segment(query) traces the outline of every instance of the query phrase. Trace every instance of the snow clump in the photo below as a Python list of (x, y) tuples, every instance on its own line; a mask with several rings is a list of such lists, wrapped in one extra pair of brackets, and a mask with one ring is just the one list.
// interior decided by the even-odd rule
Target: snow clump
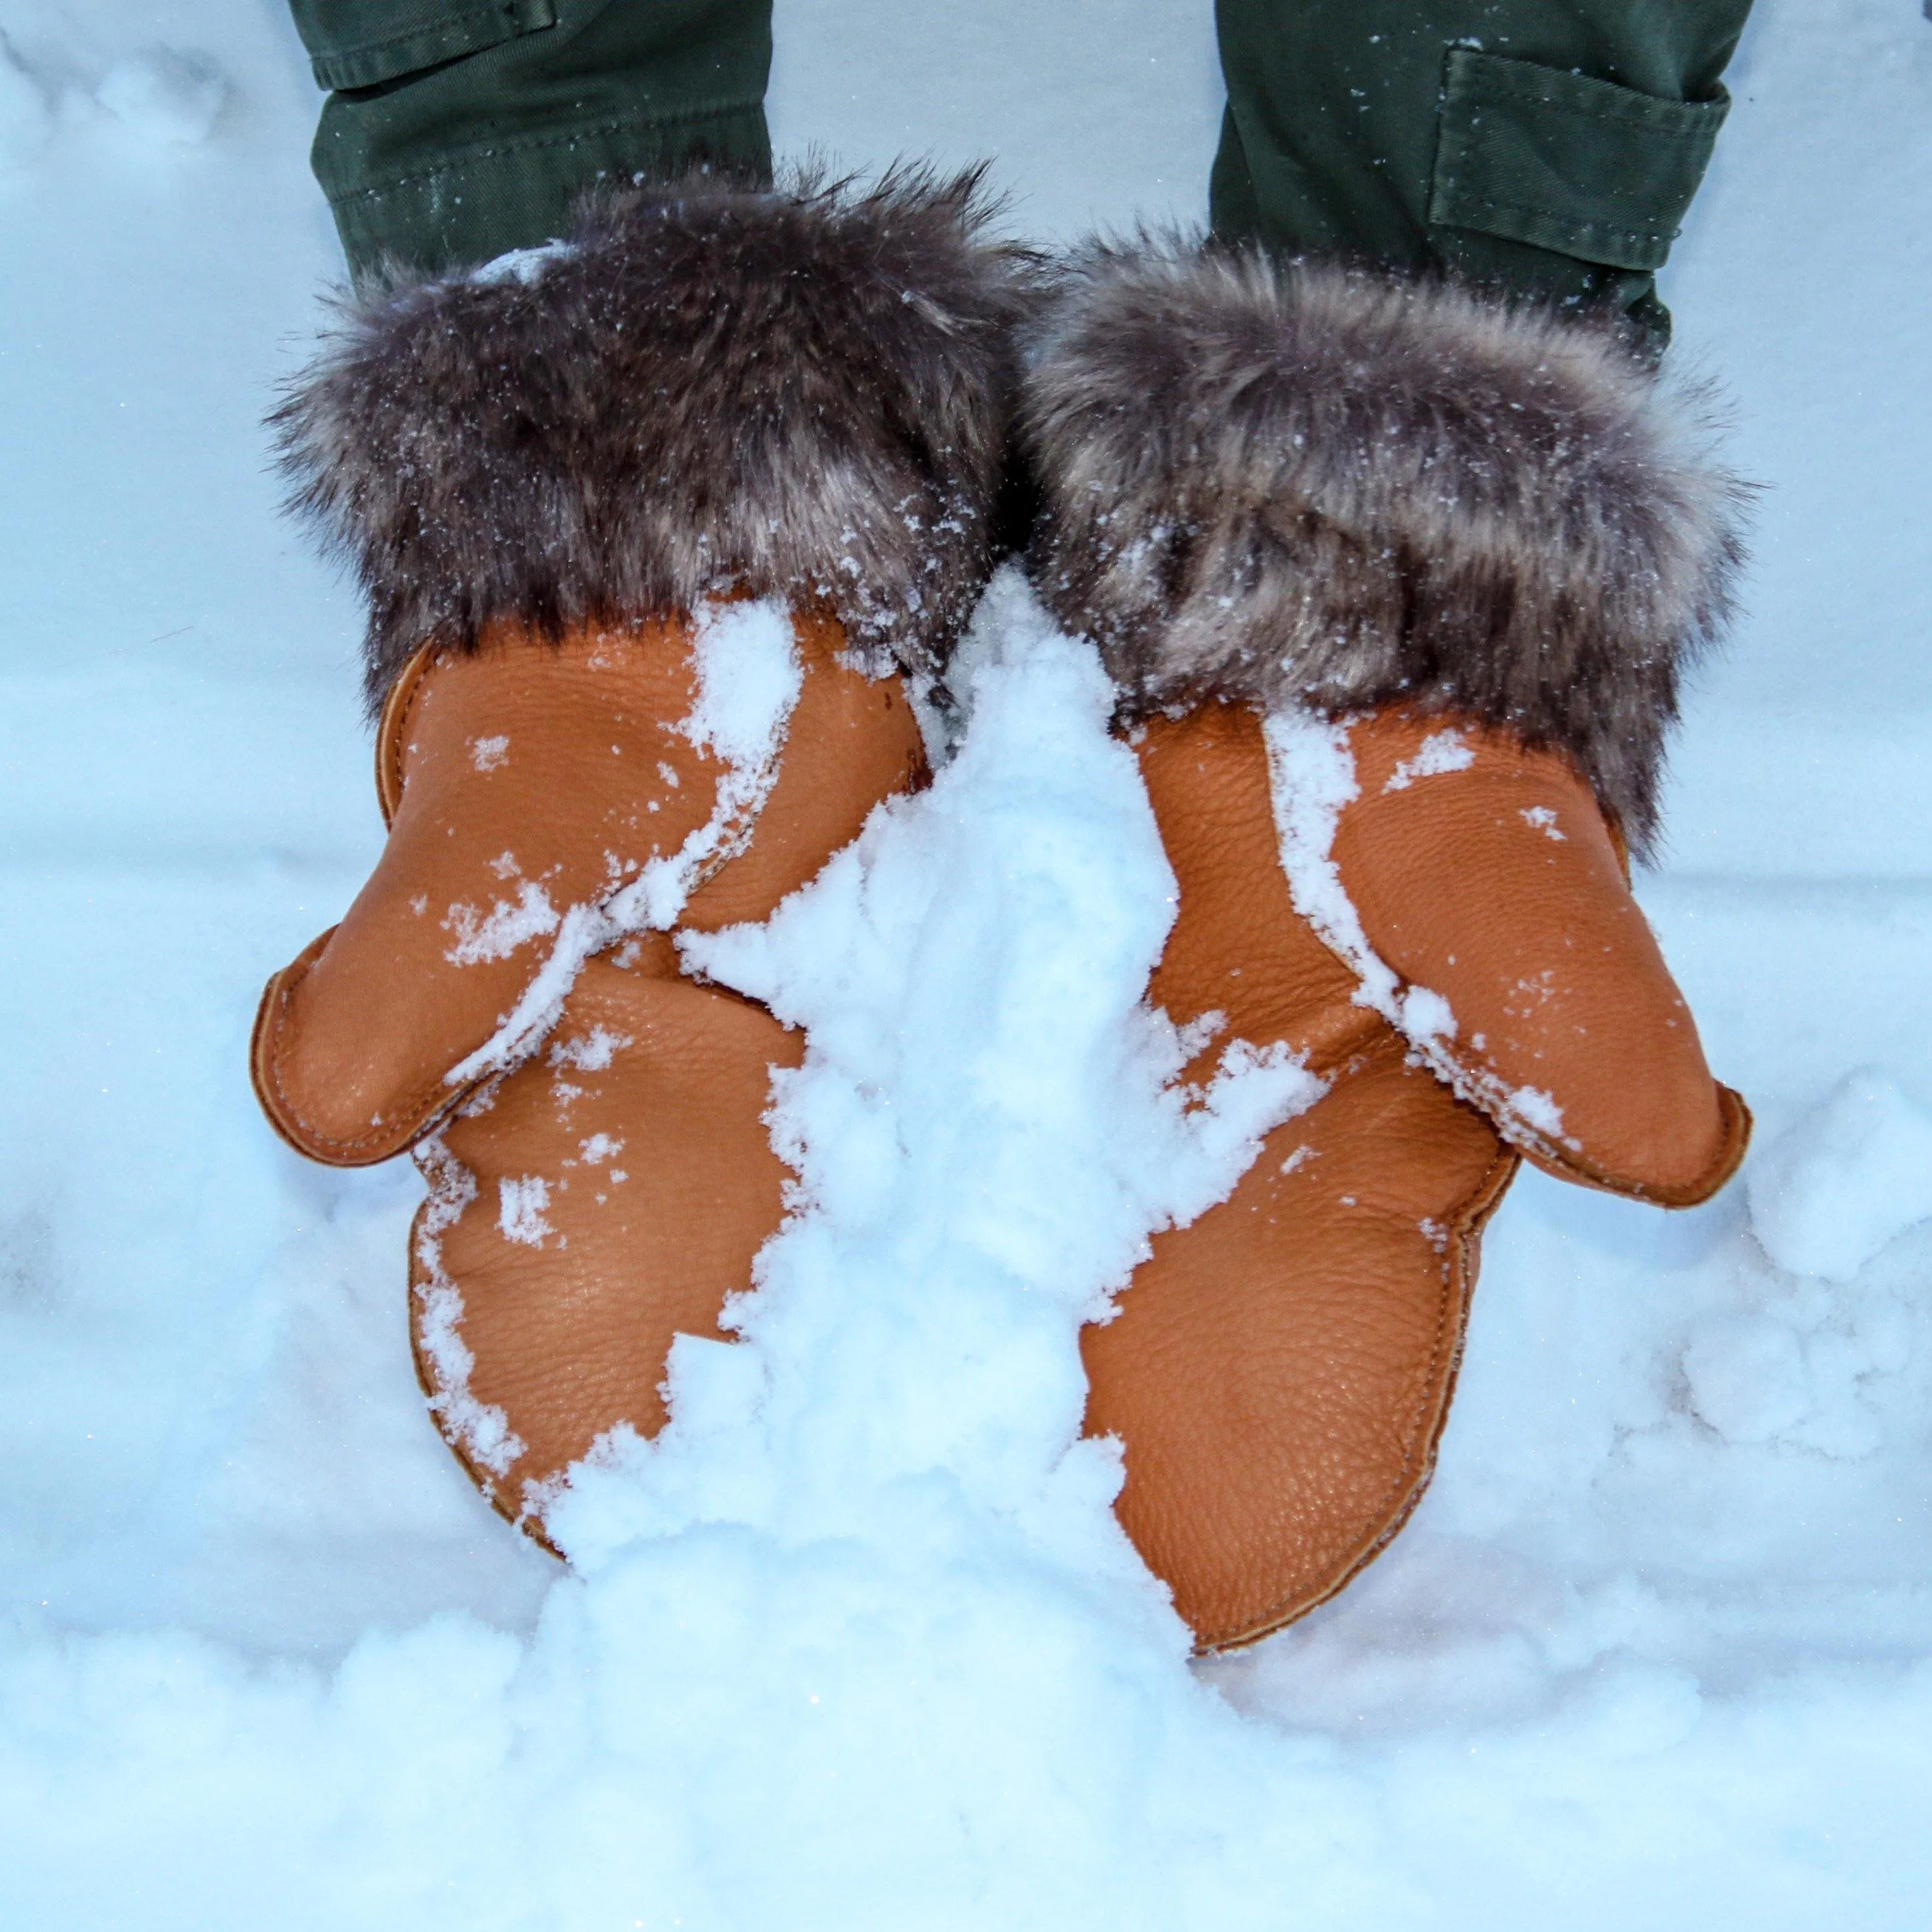
[(1846, 1076), (1830, 1094), (1765, 1150), (1748, 1172), (1747, 1189), (1752, 1228), (1770, 1259), (1789, 1274), (1847, 1282), (1895, 1238), (1932, 1215), (1932, 1115), (1909, 1099), (1880, 1068), (1865, 1067)]
[[(684, 941), (688, 960), (809, 1029), (805, 1064), (778, 1076), (774, 1136), (798, 1174), (790, 1217), (727, 1319), (736, 1342), (680, 1338), (670, 1364), (670, 1423), (652, 1443), (622, 1431), (574, 1474), (545, 1526), (568, 1556), (527, 1642), (448, 1617), (404, 1637), (369, 1634), (327, 1683), (288, 1667), (251, 1679), (193, 1646), (164, 1671), (118, 1652), (0, 1676), (0, 1741), (22, 1720), (71, 1772), (29, 1804), (38, 1816), (138, 1816), (136, 1792), (165, 1793), (166, 1832), (142, 1836), (146, 1880), (195, 1901), (199, 1927), (410, 1923), (423, 1927), (659, 1925), (782, 1932), (843, 1925), (1275, 1932), (1288, 1876), (1306, 1901), (1404, 1923), (1414, 1884), (1386, 1858), (1342, 1859), (1380, 1832), (1372, 1804), (1229, 1707), (1189, 1672), (1190, 1634), (1113, 1517), (1121, 1448), (1084, 1437), (1081, 1325), (1106, 1310), (1157, 1231), (1226, 1195), (1268, 1129), (1314, 1099), (1321, 1085), (1284, 1053), (1233, 1042), (1204, 1094), (1175, 1087), (1192, 1042), (1141, 1001), (1173, 916), (1173, 882), (1132, 752), (1106, 731), (1112, 693), (1092, 648), (1058, 636), (1012, 574), (990, 600), (1005, 646), (979, 671), (965, 745), (926, 794), (898, 799), (766, 925)], [(20, 1902), (98, 1903), (52, 1833), (20, 1830), (6, 1888)], [(52, 1739), (87, 1733), (124, 1706), (128, 1748), (77, 1759)], [(534, 1231), (542, 1204), (506, 1188), (504, 1219)], [(0, 1796), (28, 1798), (0, 1742)], [(298, 1898), (268, 1874), (316, 1873)]]
[(1754, 1443), (1770, 1440), (1803, 1421), (1810, 1412), (1811, 1400), (1802, 1345), (1791, 1327), (1761, 1314), (1742, 1312), (1706, 1323), (1686, 1349), (1682, 1362), (1691, 1401), (1699, 1417), (1730, 1442)]

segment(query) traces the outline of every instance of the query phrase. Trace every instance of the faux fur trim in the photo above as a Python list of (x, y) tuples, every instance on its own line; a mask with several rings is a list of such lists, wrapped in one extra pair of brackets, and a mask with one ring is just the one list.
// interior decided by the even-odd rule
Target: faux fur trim
[(1339, 714), (1396, 701), (1463, 713), (1571, 753), (1640, 854), (1654, 840), (1661, 760), (1684, 667), (1724, 626), (1738, 564), (1745, 488), (1709, 460), (1698, 398), (1672, 392), (1608, 329), (1434, 283), (1149, 242), (1136, 248), (1095, 247), (1075, 260), (1030, 336), (1022, 419), (1043, 495), (1032, 562), (1041, 594), (1060, 621), (1097, 639), (1131, 716), (1216, 697)]
[(914, 669), (940, 665), (988, 569), (988, 520), (1000, 476), (1013, 389), (1012, 332), (1032, 258), (989, 239), (978, 170), (946, 182), (899, 170), (868, 188), (803, 179), (772, 191), (700, 179), (624, 192), (588, 206), (567, 242), (434, 280), (393, 278), (346, 302), (341, 326), (273, 417), (296, 507), (352, 562), (368, 598), (368, 689), (373, 707), (410, 654), (427, 640), (468, 648), (492, 621), (512, 618), (554, 637), (574, 625), (686, 608), (728, 579), (746, 590), (828, 602), (860, 646), (886, 646)]

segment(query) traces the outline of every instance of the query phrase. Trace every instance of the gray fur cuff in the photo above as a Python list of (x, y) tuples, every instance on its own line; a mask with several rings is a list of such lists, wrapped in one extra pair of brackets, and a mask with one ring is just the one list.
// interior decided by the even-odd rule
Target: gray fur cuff
[(1029, 266), (1022, 253), (989, 240), (976, 173), (946, 182), (902, 172), (868, 189), (807, 182), (766, 192), (698, 180), (621, 194), (590, 207), (567, 242), (458, 275), (388, 283), (347, 303), (341, 325), (274, 418), (296, 504), (352, 562), (368, 598), (368, 688), (375, 704), (408, 656), (430, 640), (468, 648), (493, 621), (514, 620), (554, 638), (572, 625), (688, 607), (719, 584), (830, 604), (859, 646), (887, 648), (914, 669), (940, 666), (988, 568), (988, 525), (1012, 398), (1012, 335)]
[(1746, 489), (1708, 460), (1696, 400), (1673, 393), (1605, 328), (1484, 299), (1457, 287), (1163, 243), (1085, 252), (1031, 332), (1022, 418), (1045, 500), (1033, 555), (1039, 589), (1059, 620), (1097, 639), (1131, 715), (1214, 698), (1341, 713), (1398, 700), (1469, 716), (1570, 752), (1640, 853), (1654, 840), (1661, 760), (1684, 666), (1727, 620)]

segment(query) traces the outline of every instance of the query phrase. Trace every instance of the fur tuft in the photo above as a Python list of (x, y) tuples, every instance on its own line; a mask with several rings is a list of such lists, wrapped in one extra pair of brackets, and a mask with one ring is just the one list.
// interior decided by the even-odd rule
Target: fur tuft
[(1672, 392), (1607, 328), (1480, 297), (1458, 286), (1160, 242), (1093, 248), (1074, 261), (1030, 334), (1022, 430), (1043, 490), (1033, 564), (1041, 594), (1061, 622), (1095, 637), (1122, 693), (1124, 717), (1215, 698), (1340, 713), (1396, 701), (1466, 714), (1570, 752), (1640, 854), (1653, 844), (1662, 756), (1684, 668), (1728, 620), (1748, 489), (1708, 460), (1697, 398)]
[(513, 619), (553, 638), (573, 626), (689, 606), (720, 584), (829, 604), (859, 648), (890, 650), (915, 670), (940, 666), (989, 567), (988, 526), (1012, 403), (1012, 338), (1032, 258), (989, 239), (978, 170), (948, 182), (901, 170), (867, 188), (805, 178), (771, 191), (701, 178), (622, 192), (587, 206), (568, 241), (456, 275), (389, 280), (347, 302), (341, 326), (273, 418), (294, 503), (354, 565), (370, 604), (367, 688), (374, 706), (411, 653), (428, 640), (469, 649), (492, 622)]

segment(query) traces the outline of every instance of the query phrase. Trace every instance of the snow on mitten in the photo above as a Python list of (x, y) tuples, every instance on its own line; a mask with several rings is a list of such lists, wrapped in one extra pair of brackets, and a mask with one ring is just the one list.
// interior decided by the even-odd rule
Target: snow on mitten
[(357, 565), (370, 603), (369, 692), (382, 705), (376, 775), (390, 837), (376, 870), (343, 920), (268, 984), (255, 1030), (254, 1075), (271, 1122), (301, 1152), (336, 1165), (365, 1164), (413, 1147), (431, 1186), (411, 1242), (418, 1369), (445, 1435), (498, 1508), (540, 1536), (542, 1503), (567, 1466), (620, 1423), (652, 1432), (672, 1335), (710, 1334), (782, 1215), (783, 1173), (763, 1127), (772, 1065), (796, 1064), (801, 1046), (761, 1006), (682, 975), (676, 935), (766, 916), (925, 768), (904, 675), (938, 670), (989, 567), (988, 517), (1001, 465), (1020, 257), (985, 239), (974, 183), (899, 176), (873, 189), (742, 190), (703, 182), (619, 195), (592, 208), (568, 242), (365, 298), (279, 417), (302, 504)]
[(1148, 994), (1198, 1048), (1185, 1078), (1202, 1083), (1230, 1054), (1293, 1053), (1324, 1083), (1319, 1099), (1271, 1129), (1228, 1199), (1155, 1240), (1108, 1323), (1086, 1330), (1090, 1430), (1124, 1442), (1121, 1520), (1207, 1649), (1255, 1640), (1331, 1596), (1388, 1544), (1426, 1484), (1454, 1384), (1484, 1226), (1524, 1156), (1561, 1177), (1673, 1207), (1704, 1200), (1736, 1170), (1750, 1128), (1743, 1102), (1711, 1078), (1692, 1019), (1628, 888), (1624, 851), (1654, 840), (1660, 763), (1683, 665), (1726, 616), (1742, 490), (1701, 455), (1680, 402), (1609, 332), (1444, 286), (1244, 256), (1148, 248), (1081, 257), (1034, 335), (1023, 410), (1046, 506), (1032, 561), (1042, 597), (1067, 628), (1094, 636), (1113, 676), (1179, 889), (1177, 919)]

